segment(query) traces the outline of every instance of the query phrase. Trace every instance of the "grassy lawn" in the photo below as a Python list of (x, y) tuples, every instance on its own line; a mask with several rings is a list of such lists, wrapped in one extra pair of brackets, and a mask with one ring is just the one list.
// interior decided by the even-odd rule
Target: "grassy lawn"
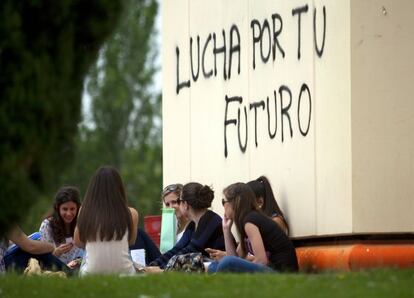
[(153, 275), (140, 275), (132, 277), (98, 276), (83, 278), (73, 278), (65, 279), (41, 277), (28, 277), (13, 275), (7, 275), (0, 277), (0, 298), (17, 297), (51, 297), (55, 298), (66, 297), (76, 298), (89, 297), (135, 297), (139, 298), (160, 297), (265, 297), (365, 297), (414, 297), (414, 269), (406, 270), (382, 269), (378, 270), (347, 273), (301, 274), (239, 274), (203, 275), (173, 273)]

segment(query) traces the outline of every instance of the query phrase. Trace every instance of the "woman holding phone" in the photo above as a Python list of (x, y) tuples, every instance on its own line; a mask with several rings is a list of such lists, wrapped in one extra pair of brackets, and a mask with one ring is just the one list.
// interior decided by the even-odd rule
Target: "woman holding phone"
[(42, 223), (39, 230), (40, 234), (40, 240), (52, 243), (55, 247), (52, 254), (71, 268), (74, 268), (81, 263), (75, 260), (82, 258), (84, 250), (76, 246), (73, 242), (74, 231), (77, 221), (77, 217), (80, 206), (80, 193), (77, 187), (70, 186), (64, 186), (59, 189), (55, 196), (53, 208), (53, 213), (48, 216)]

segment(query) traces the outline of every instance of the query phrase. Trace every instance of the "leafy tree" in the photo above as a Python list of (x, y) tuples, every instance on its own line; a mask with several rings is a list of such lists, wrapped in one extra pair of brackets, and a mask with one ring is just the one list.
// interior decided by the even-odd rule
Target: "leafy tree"
[(80, 128), (77, 143), (76, 158), (72, 168), (65, 177), (62, 183), (78, 185), (84, 193), (90, 178), (99, 166), (109, 164), (118, 168), (121, 172), (126, 188), (130, 203), (137, 208), (142, 216), (154, 212), (159, 212), (162, 171), (160, 96), (159, 91), (154, 91), (153, 78), (156, 70), (155, 61), (156, 54), (154, 21), (157, 13), (158, 5), (156, 0), (128, 0), (120, 22), (113, 35), (104, 45), (101, 49), (98, 61), (90, 71), (85, 85), (90, 98), (90, 111)]
[(102, 44), (117, 23), (122, 7), (122, 1), (118, 0), (69, 0), (49, 1), (43, 0), (29, 1), (1, 0), (0, 5), (0, 174), (0, 236), (4, 234), (13, 223), (19, 222), (40, 195), (55, 186), (60, 172), (69, 161), (73, 152), (73, 139), (77, 132), (77, 124), (79, 120), (84, 77), (90, 66), (95, 60)]

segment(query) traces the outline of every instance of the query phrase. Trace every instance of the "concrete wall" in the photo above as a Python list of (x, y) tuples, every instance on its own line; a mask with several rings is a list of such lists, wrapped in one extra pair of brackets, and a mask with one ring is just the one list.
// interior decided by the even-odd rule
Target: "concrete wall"
[(413, 115), (414, 103), (412, 92), (414, 84), (414, 2), (409, 0), (391, 1), (361, 1), (353, 0), (351, 13), (352, 19), (351, 49), (352, 57), (352, 122), (353, 220), (353, 232), (377, 232), (414, 231), (414, 218), (412, 214), (414, 210), (414, 119)]
[[(408, 98), (402, 100), (406, 105), (397, 107), (396, 112), (405, 114), (404, 123), (397, 122), (400, 116), (390, 119), (389, 132), (393, 134), (392, 140), (403, 137), (408, 146), (401, 149), (381, 130), (384, 152), (377, 151), (374, 139), (369, 140), (373, 128), (378, 134), (376, 122), (366, 121), (368, 113), (383, 123), (381, 113), (374, 104), (383, 89), (377, 87), (374, 93), (364, 88), (366, 77), (372, 78), (369, 68), (381, 58), (364, 59), (377, 54), (359, 26), (364, 22), (373, 27), (376, 16), (362, 11), (368, 2), (323, 0), (305, 1), (225, 1), (177, 0), (163, 2), (162, 53), (163, 83), (163, 134), (164, 184), (195, 181), (214, 186), (216, 197), (212, 209), (221, 213), (222, 188), (236, 181), (246, 182), (264, 174), (270, 179), (278, 201), (288, 218), (293, 236), (303, 236), (372, 231), (392, 231), (412, 229), (414, 220), (409, 219), (408, 224), (398, 220), (391, 228), (376, 213), (384, 213), (376, 202), (378, 190), (372, 186), (389, 189), (382, 179), (395, 181), (394, 189), (398, 189), (400, 179), (395, 176), (395, 170), (403, 166), (406, 180), (413, 168), (412, 141), (407, 137), (413, 122), (409, 119)], [(378, 172), (377, 155), (389, 154), (387, 174)], [(414, 203), (406, 196), (398, 196), (396, 213)], [(388, 89), (390, 79), (394, 79), (396, 89), (401, 89), (400, 80), (385, 74), (381, 77), (382, 88)], [(389, 90), (383, 102), (384, 111), (390, 108), (387, 102), (390, 94), (397, 95), (394, 90)], [(380, 76), (382, 67), (377, 65), (375, 74)], [(377, 175), (378, 181), (370, 180), (369, 175)], [(371, 215), (367, 216), (367, 207), (372, 208)], [(402, 130), (396, 130), (396, 126), (404, 126)], [(366, 155), (370, 155), (369, 168)], [(361, 37), (365, 42), (358, 46)], [(408, 83), (411, 74), (406, 73)], [(409, 93), (399, 90), (401, 95)]]

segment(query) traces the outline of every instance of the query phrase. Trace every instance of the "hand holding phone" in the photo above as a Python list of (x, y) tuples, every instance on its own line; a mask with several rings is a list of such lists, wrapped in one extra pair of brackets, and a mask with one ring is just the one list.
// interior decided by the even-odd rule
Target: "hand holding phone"
[(59, 256), (70, 251), (73, 246), (73, 243), (65, 243), (60, 245), (54, 249), (53, 253), (55, 256)]
[(205, 251), (210, 254), (209, 255), (210, 258), (216, 261), (218, 261), (224, 257), (225, 255), (226, 257), (226, 252), (224, 251), (214, 249), (210, 248), (206, 248)]

